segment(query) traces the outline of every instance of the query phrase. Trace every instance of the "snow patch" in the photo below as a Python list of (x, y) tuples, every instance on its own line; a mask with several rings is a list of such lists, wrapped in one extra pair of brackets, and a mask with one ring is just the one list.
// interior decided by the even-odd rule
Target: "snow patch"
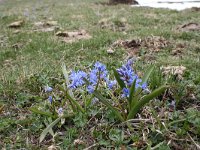
[(165, 8), (174, 10), (178, 10), (178, 11), (194, 7), (199, 7), (200, 9), (200, 0), (137, 0), (139, 4), (140, 5), (131, 5), (134, 7), (146, 7), (161, 8)]

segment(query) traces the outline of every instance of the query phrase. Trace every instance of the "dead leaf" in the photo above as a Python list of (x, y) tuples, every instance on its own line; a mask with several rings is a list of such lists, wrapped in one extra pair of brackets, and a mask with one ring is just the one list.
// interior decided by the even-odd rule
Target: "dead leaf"
[(135, 49), (140, 47), (141, 45), (140, 41), (138, 40), (133, 40), (135, 39), (131, 40), (127, 40), (122, 42), (122, 45), (126, 48), (131, 49)]
[(138, 148), (140, 148), (146, 143), (144, 141), (140, 140), (141, 141), (137, 141), (132, 144), (131, 145)]
[(85, 142), (84, 141), (80, 139), (76, 139), (75, 141), (74, 139), (74, 145), (85, 145)]
[(0, 105), (0, 114), (3, 112), (4, 106), (5, 105)]
[(62, 41), (67, 42), (65, 43), (70, 43), (83, 39), (89, 39), (93, 37), (91, 36), (84, 30), (79, 30), (81, 31), (60, 31), (56, 33), (56, 36), (61, 37)]
[(183, 78), (183, 74), (185, 73), (186, 67), (182, 66), (169, 66), (165, 67), (161, 67), (161, 71), (162, 70), (164, 75), (169, 75), (170, 74), (175, 75), (179, 78), (178, 79), (182, 80)]
[(151, 51), (153, 51), (157, 52), (164, 48), (169, 46), (170, 44), (170, 42), (164, 38), (159, 36), (150, 36), (146, 38), (141, 41), (141, 46), (146, 48), (147, 49)]
[(10, 28), (17, 28), (21, 27), (24, 23), (24, 21), (22, 20), (18, 21), (12, 23), (7, 26)]
[(182, 25), (176, 29), (183, 31), (199, 31), (200, 29), (200, 24), (196, 23), (189, 23)]
[(111, 45), (111, 47), (119, 47), (117, 46), (123, 47), (127, 49), (130, 49), (135, 50), (141, 47), (148, 49), (150, 51), (159, 51), (159, 50), (164, 48), (168, 46), (169, 46), (170, 42), (163, 38), (164, 37), (154, 36), (149, 36), (149, 37), (142, 39), (123, 40), (118, 40)]
[(56, 146), (54, 145), (52, 145), (48, 147), (48, 150), (57, 150)]

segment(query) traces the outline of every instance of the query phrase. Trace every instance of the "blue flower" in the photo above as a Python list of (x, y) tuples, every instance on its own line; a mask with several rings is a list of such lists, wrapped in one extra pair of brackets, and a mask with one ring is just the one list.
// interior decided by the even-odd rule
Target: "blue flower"
[(98, 70), (94, 69), (92, 70), (91, 71), (89, 75), (89, 80), (92, 85), (96, 85), (98, 80), (97, 74)]
[(107, 73), (106, 67), (105, 65), (99, 62), (96, 62), (94, 65), (94, 67), (91, 71), (89, 75), (89, 81), (91, 85), (97, 85), (98, 80), (100, 79), (98, 78), (105, 80), (103, 81), (107, 81), (107, 77), (108, 71)]
[(87, 90), (90, 94), (94, 92), (94, 86), (90, 85), (88, 87), (87, 85)]
[(106, 70), (106, 66), (103, 64), (97, 61), (94, 65), (95, 69), (97, 69), (97, 70), (102, 72)]
[(122, 93), (122, 97), (129, 97), (130, 93), (130, 90), (127, 88), (123, 88), (122, 91), (123, 95)]
[(127, 88), (125, 88), (122, 90), (123, 95), (122, 93), (123, 98), (124, 97), (128, 97), (129, 90), (128, 88), (130, 88), (135, 80), (136, 80), (136, 82), (135, 89), (142, 88), (144, 91), (147, 87), (147, 83), (142, 83), (142, 80), (137, 76), (139, 75), (135, 74), (133, 69), (132, 68), (133, 61), (132, 60), (128, 60), (126, 64), (121, 67), (122, 68), (117, 69), (118, 74), (119, 73), (121, 81), (122, 79), (126, 85)]
[(141, 86), (143, 90), (147, 89), (147, 83), (146, 82), (141, 85)]
[(84, 78), (87, 78), (87, 74), (85, 72), (81, 71), (74, 72), (74, 70), (69, 77), (69, 78), (71, 82), (71, 85), (70, 83), (69, 88), (72, 88), (73, 89), (83, 85), (85, 83)]
[(53, 97), (51, 96), (49, 96), (48, 99), (51, 104), (53, 100)]
[(63, 114), (63, 108), (60, 107), (58, 110), (58, 114), (61, 115)]
[(116, 84), (117, 83), (116, 80), (109, 80), (108, 82), (107, 80), (107, 85), (109, 89), (113, 89), (113, 88)]
[(126, 84), (130, 87), (134, 81), (134, 80), (138, 78), (138, 77), (134, 72), (132, 68), (132, 63), (133, 63), (132, 61), (128, 61), (127, 64), (122, 66), (121, 68), (117, 69), (118, 72), (121, 77), (121, 78), (125, 83)]
[(107, 76), (108, 72), (109, 71), (105, 70), (104, 71), (100, 73), (100, 78), (105, 80), (106, 81), (107, 80)]
[(54, 89), (53, 88), (47, 85), (47, 86), (44, 87), (44, 91), (46, 92), (50, 92)]

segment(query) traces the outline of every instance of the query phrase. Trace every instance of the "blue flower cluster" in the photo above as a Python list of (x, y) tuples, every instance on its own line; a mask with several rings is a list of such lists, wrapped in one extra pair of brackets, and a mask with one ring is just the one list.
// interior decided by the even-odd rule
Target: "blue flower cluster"
[[(73, 71), (69, 77), (70, 81), (71, 84), (68, 87), (72, 89), (76, 89), (78, 87), (85, 85), (85, 83), (84, 79), (86, 79), (90, 82), (89, 83), (86, 88), (89, 93), (93, 93), (95, 89), (98, 85), (100, 81), (104, 81), (109, 89), (113, 89), (113, 88), (116, 84), (117, 83), (116, 80), (109, 80), (108, 73), (108, 72), (105, 65), (99, 62), (96, 62), (94, 65), (93, 69), (91, 70), (89, 74), (84, 73), (86, 72), (80, 71), (75, 72)], [(146, 83), (142, 83), (142, 80), (135, 74), (133, 69), (132, 68), (133, 62), (132, 60), (128, 60), (128, 62), (120, 68), (118, 69), (117, 70), (121, 78), (124, 82), (126, 84), (126, 88), (122, 89), (122, 97), (128, 97), (130, 93), (129, 89), (134, 81), (136, 80), (136, 89), (140, 87), (143, 89), (145, 89), (147, 88), (147, 84)]]
[(74, 70), (69, 77), (70, 80), (72, 81), (70, 85), (69, 84), (69, 88), (75, 89), (76, 88), (83, 85), (85, 83), (84, 78), (87, 78), (87, 74), (85, 72), (81, 71), (74, 72)]
[(123, 80), (127, 87), (128, 88), (123, 88), (122, 91), (123, 92), (122, 97), (129, 97), (130, 91), (129, 89), (135, 80), (136, 80), (136, 89), (140, 87), (143, 89), (146, 89), (147, 88), (147, 84), (145, 83), (142, 84), (142, 80), (139, 78), (137, 74), (135, 74), (133, 69), (132, 68), (133, 62), (132, 60), (128, 60), (126, 64), (121, 67), (122, 68), (117, 69), (117, 71), (121, 77), (121, 80)]
[(83, 86), (85, 83), (84, 79), (87, 79), (89, 81), (89, 85), (87, 85), (87, 90), (89, 93), (93, 93), (99, 81), (105, 81), (109, 89), (112, 89), (116, 83), (116, 81), (109, 80), (108, 76), (108, 72), (105, 65), (99, 62), (96, 62), (93, 68), (88, 75), (84, 72), (82, 71), (72, 72), (70, 76), (69, 77), (71, 84), (70, 83), (69, 88), (74, 89), (78, 87)]

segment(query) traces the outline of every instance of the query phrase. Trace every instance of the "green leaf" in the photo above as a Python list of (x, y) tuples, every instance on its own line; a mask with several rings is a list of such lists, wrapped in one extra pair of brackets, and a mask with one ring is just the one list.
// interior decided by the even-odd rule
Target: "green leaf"
[[(67, 84), (67, 88), (69, 84), (70, 84), (68, 74), (66, 67), (66, 66), (63, 62), (62, 66), (62, 70), (65, 80), (65, 85), (64, 83), (65, 87)], [(73, 96), (73, 93), (71, 89), (68, 89), (69, 94), (72, 96)]]
[(72, 104), (73, 105), (75, 105), (78, 109), (79, 110), (83, 113), (86, 112), (84, 110), (75, 99), (71, 97), (69, 93), (66, 91), (66, 96)]
[(34, 107), (31, 107), (29, 110), (34, 113), (47, 116), (50, 117), (54, 117), (51, 113), (42, 111)]
[(128, 99), (129, 103), (129, 111), (131, 109), (132, 105), (134, 105), (135, 102), (133, 102), (134, 95), (135, 93), (136, 79), (135, 79), (131, 86), (130, 90), (130, 94)]
[(148, 82), (147, 81), (149, 78), (154, 68), (154, 66), (150, 66), (145, 73), (142, 79), (142, 83)]
[(44, 139), (48, 132), (52, 130), (53, 126), (55, 126), (61, 119), (61, 117), (58, 118), (54, 121), (45, 129), (43, 131), (40, 136), (40, 138), (39, 142), (41, 143)]
[(154, 98), (156, 98), (158, 96), (167, 89), (167, 86), (163, 86), (155, 90), (151, 93), (147, 95), (140, 99), (140, 101), (138, 101), (138, 103), (133, 107), (132, 108), (128, 115), (127, 120), (132, 119), (134, 116), (135, 118), (135, 116), (144, 105)]
[(123, 122), (124, 120), (124, 118), (122, 117), (120, 112), (108, 102), (108, 100), (101, 95), (98, 91), (94, 91), (94, 93), (93, 93), (95, 97), (96, 97), (105, 105), (114, 112), (116, 116), (117, 116), (119, 120)]
[(121, 80), (120, 76), (116, 69), (113, 69), (113, 71), (115, 78), (120, 86), (121, 88), (122, 89), (126, 87), (125, 82), (124, 84), (123, 80)]
[(62, 67), (62, 71), (66, 81), (66, 84), (69, 85), (69, 80), (67, 71), (66, 66), (63, 62)]

